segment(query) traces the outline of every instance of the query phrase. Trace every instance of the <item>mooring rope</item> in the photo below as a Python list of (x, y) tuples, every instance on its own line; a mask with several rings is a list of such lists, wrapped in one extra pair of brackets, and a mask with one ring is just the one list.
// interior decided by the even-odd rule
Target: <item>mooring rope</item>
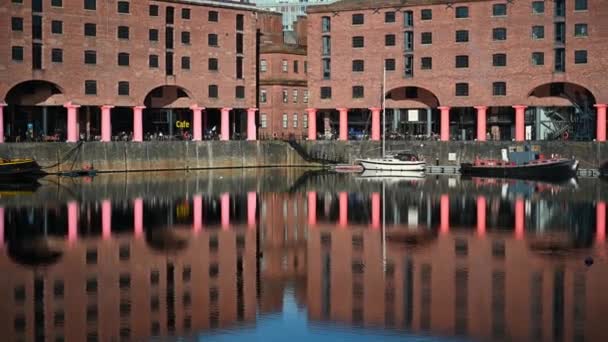
[[(65, 154), (57, 163), (51, 165), (45, 166), (41, 166), (41, 169), (48, 169), (56, 167), (65, 163), (68, 159), (72, 157), (72, 154), (76, 151), (82, 146), (83, 142), (84, 141), (79, 141), (76, 146), (75, 146), (67, 152)], [(73, 163), (72, 168), (74, 165)]]

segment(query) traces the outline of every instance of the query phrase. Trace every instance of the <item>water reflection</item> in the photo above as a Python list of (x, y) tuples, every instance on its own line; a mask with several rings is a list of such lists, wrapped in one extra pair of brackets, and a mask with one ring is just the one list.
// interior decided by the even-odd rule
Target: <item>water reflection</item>
[[(473, 339), (549, 341), (570, 340), (605, 341), (602, 326), (608, 303), (602, 292), (608, 283), (606, 255), (606, 203), (581, 192), (577, 185), (477, 180), (409, 179), (389, 184), (384, 193), (378, 179), (349, 179), (350, 183), (365, 182), (357, 191), (327, 186), (319, 190), (303, 183), (300, 191), (237, 191), (196, 192), (181, 196), (101, 197), (97, 200), (42, 201), (30, 206), (8, 201), (0, 209), (0, 269), (6, 277), (0, 284), (1, 333), (10, 340), (63, 340), (72, 341), (143, 340), (153, 336), (186, 336), (221, 337), (227, 332), (245, 338), (257, 330), (257, 336), (269, 337), (265, 322), (273, 321), (275, 329), (291, 330), (293, 322), (280, 324), (291, 302), (303, 314), (293, 320), (302, 326), (301, 339), (319, 334), (338, 339), (342, 337), (334, 328), (362, 330), (371, 339), (427, 334), (439, 338), (457, 335)], [(587, 267), (582, 260), (592, 255), (594, 266)]]

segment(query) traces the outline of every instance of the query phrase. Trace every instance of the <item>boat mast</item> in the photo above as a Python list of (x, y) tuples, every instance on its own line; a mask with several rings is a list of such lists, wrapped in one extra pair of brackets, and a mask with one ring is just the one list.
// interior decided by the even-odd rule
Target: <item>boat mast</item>
[(386, 82), (386, 66), (384, 61), (383, 63), (383, 75), (382, 96), (382, 121), (381, 119), (382, 125), (382, 158), (385, 158), (386, 152), (385, 140), (386, 132), (385, 111), (385, 92), (386, 86), (385, 88)]
[(382, 231), (381, 229), (382, 235), (382, 255), (383, 275), (387, 274), (386, 273), (387, 258), (386, 257), (386, 204), (385, 183), (383, 179), (382, 184)]

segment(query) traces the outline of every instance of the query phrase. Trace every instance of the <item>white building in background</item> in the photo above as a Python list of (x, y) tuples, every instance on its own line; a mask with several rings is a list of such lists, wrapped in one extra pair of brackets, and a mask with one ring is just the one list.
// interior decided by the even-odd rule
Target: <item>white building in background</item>
[(335, 0), (250, 0), (250, 2), (255, 3), (260, 8), (273, 11), (281, 12), (283, 15), (283, 31), (289, 31), (293, 30), (293, 24), (297, 19), (298, 16), (305, 15), (307, 6), (318, 4), (327, 4), (337, 1)]

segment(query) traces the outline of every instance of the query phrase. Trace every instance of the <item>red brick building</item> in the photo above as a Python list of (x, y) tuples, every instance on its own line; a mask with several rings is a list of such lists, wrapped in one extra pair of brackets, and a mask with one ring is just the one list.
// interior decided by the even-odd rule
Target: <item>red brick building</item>
[(150, 134), (178, 136), (187, 130), (195, 140), (202, 140), (204, 130), (212, 128), (224, 139), (235, 136), (255, 139), (257, 12), (255, 6), (245, 1), (210, 0), (176, 1), (153, 0), (143, 1), (56, 0), (52, 1), (30, 0), (3, 1), (0, 11), (6, 20), (0, 29), (0, 105), (1, 140), (6, 136), (13, 141), (20, 138), (59, 135), (76, 142), (80, 134), (108, 141), (122, 132), (131, 133), (133, 141), (141, 141)]
[[(441, 140), (458, 139), (497, 140), (568, 139), (605, 141), (606, 135), (606, 105), (608, 101), (608, 85), (604, 72), (608, 63), (608, 24), (604, 19), (608, 14), (608, 6), (601, 0), (514, 1), (498, 0), (429, 0), (343, 1), (308, 8), (308, 46), (310, 107), (316, 110), (316, 119), (309, 115), (309, 121), (320, 124), (322, 119), (331, 120), (343, 141), (348, 138), (349, 129), (359, 129), (376, 139), (380, 139), (380, 111), (383, 94), (386, 98), (387, 130), (397, 130), (411, 137), (420, 137), (440, 133)], [(386, 67), (386, 85), (383, 92), (383, 71)], [(311, 129), (311, 139), (317, 133), (313, 123)]]

